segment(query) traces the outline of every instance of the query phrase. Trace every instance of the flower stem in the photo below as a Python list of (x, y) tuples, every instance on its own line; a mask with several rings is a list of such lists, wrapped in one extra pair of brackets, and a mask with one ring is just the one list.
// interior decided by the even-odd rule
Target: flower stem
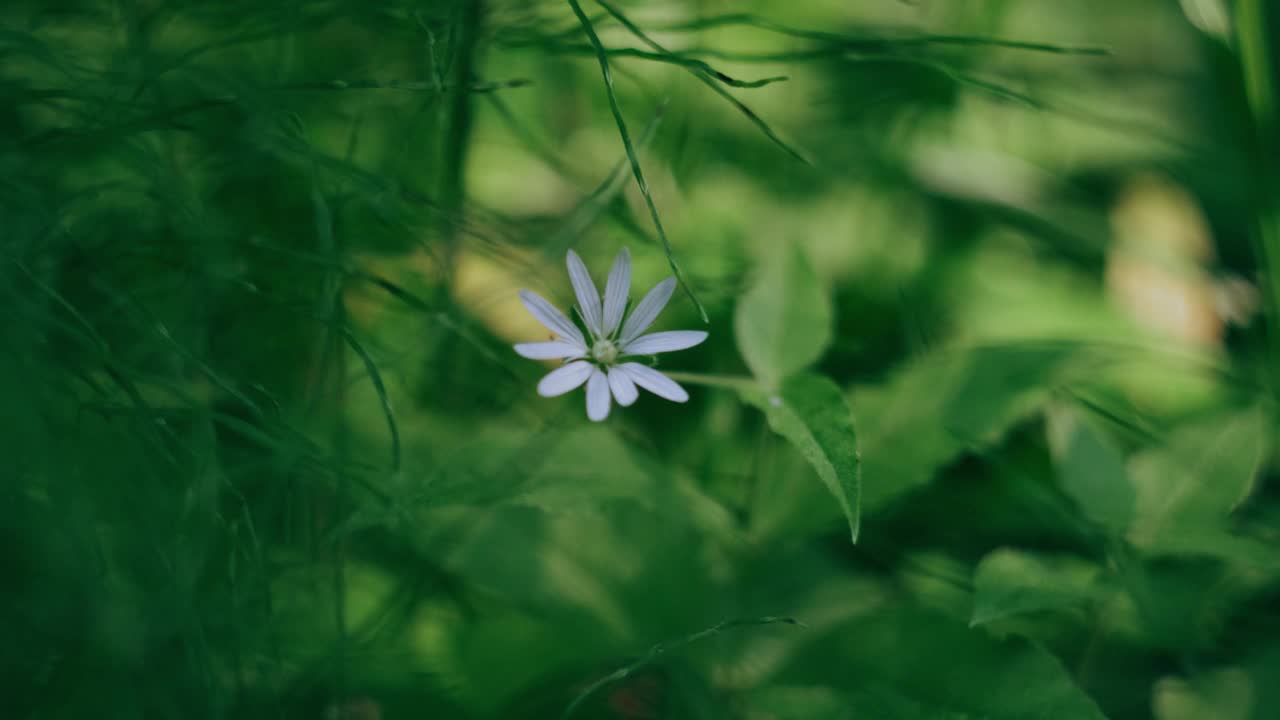
[(756, 381), (748, 376), (731, 376), (667, 371), (663, 370), (664, 374), (677, 381), (698, 385), (738, 390), (752, 389), (757, 387)]

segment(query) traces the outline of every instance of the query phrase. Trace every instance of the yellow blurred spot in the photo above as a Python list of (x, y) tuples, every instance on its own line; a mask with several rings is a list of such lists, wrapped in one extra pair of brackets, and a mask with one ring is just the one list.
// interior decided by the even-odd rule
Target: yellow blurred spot
[[(534, 319), (523, 306), (518, 297), (519, 289), (529, 289), (541, 295), (568, 314), (570, 308), (550, 293), (544, 280), (555, 277), (555, 268), (546, 267), (540, 259), (533, 255), (525, 255), (516, 259), (506, 258), (499, 260), (464, 249), (455, 256), (453, 279), (453, 299), (466, 313), (480, 322), (497, 336), (513, 343), (552, 340), (553, 334)], [(566, 274), (563, 279), (567, 287), (568, 282)]]
[(1107, 257), (1106, 286), (1113, 300), (1142, 326), (1164, 336), (1196, 344), (1215, 344), (1221, 340), (1223, 324), (1217, 310), (1216, 289), (1204, 266), (1214, 255), (1208, 225), (1194, 198), (1182, 188), (1160, 177), (1142, 176), (1133, 180), (1121, 195), (1111, 214), (1114, 242)]
[(476, 143), (470, 151), (467, 176), (470, 196), (482, 204), (502, 208), (504, 212), (519, 215), (556, 214), (568, 211), (579, 193), (554, 170), (513, 142), (503, 143)]

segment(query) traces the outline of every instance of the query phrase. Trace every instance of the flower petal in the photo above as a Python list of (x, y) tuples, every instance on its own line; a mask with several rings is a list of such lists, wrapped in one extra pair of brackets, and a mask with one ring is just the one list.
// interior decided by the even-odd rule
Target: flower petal
[(587, 381), (595, 368), (590, 363), (583, 361), (575, 361), (557, 369), (544, 376), (538, 384), (537, 389), (538, 394), (547, 397), (553, 397), (564, 394), (580, 386)]
[(607, 376), (608, 383), (614, 397), (620, 406), (627, 407), (633, 404), (638, 398), (638, 391), (635, 384), (627, 372), (623, 371), (617, 367), (609, 369)]
[(625, 363), (617, 367), (627, 374), (634, 383), (656, 395), (675, 402), (684, 402), (688, 400), (688, 394), (680, 385), (661, 373), (638, 363)]
[(603, 421), (609, 413), (610, 407), (610, 387), (605, 373), (594, 367), (587, 383), (586, 400), (587, 413), (590, 420), (597, 422)]
[(575, 325), (562, 313), (550, 303), (534, 292), (521, 289), (518, 294), (525, 307), (536, 320), (563, 339), (575, 342), (586, 348), (585, 338)]
[(601, 298), (583, 261), (573, 250), (568, 250), (566, 261), (572, 285), (584, 320), (589, 330), (597, 336), (601, 336)]
[(621, 322), (625, 308), (630, 286), (631, 265), (629, 251), (624, 247), (618, 254), (608, 276), (604, 300), (602, 336), (609, 336), (616, 330)]
[(708, 337), (708, 333), (704, 331), (666, 331), (644, 335), (625, 345), (621, 348), (623, 353), (630, 354), (652, 354), (682, 350), (698, 345)]
[(670, 299), (676, 285), (675, 277), (669, 277), (658, 284), (638, 303), (624, 324), (620, 338), (621, 344), (626, 345), (636, 338), (650, 326)]
[(575, 358), (586, 354), (586, 348), (571, 342), (561, 341), (547, 341), (545, 342), (522, 343), (514, 345), (515, 351), (523, 357), (537, 360)]

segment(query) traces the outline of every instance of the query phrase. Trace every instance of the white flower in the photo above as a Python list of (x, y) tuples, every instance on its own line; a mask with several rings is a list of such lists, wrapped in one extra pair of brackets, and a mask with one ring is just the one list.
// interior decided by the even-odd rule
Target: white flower
[(618, 255), (608, 276), (603, 302), (582, 260), (572, 249), (567, 254), (568, 271), (578, 301), (577, 310), (590, 336), (590, 342), (572, 321), (542, 297), (528, 290), (519, 290), (521, 301), (534, 318), (558, 336), (554, 341), (515, 344), (516, 352), (527, 359), (564, 359), (565, 364), (544, 377), (537, 386), (538, 393), (546, 398), (561, 395), (586, 384), (587, 415), (593, 421), (603, 421), (608, 415), (612, 398), (625, 408), (638, 399), (638, 386), (670, 401), (685, 402), (689, 395), (680, 385), (661, 373), (643, 364), (626, 361), (628, 356), (647, 355), (686, 349), (702, 343), (709, 335), (702, 331), (669, 331), (644, 334), (667, 303), (676, 285), (674, 276), (663, 280), (638, 303), (623, 323), (623, 316), (628, 300), (631, 268), (629, 252), (624, 248)]

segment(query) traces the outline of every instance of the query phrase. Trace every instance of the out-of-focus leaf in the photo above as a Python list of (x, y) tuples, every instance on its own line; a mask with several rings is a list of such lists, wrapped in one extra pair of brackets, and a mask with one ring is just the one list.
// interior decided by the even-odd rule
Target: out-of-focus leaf
[(793, 618), (770, 616), (756, 618), (749, 618), (723, 621), (713, 626), (656, 644), (638, 658), (618, 668), (581, 690), (561, 715), (562, 720), (568, 720), (579, 706), (596, 693), (633, 675), (662, 658), (731, 629), (757, 627), (779, 624), (794, 625), (798, 624)]
[(1073, 348), (1064, 344), (986, 346), (968, 349), (940, 351), (921, 358), (899, 370), (884, 385), (855, 392), (864, 431), (862, 446), (867, 466), (867, 476), (875, 479), (864, 492), (864, 509), (874, 511), (904, 493), (930, 481), (938, 469), (965, 451), (992, 443), (1042, 402), (1049, 384), (1073, 356)]
[(1151, 647), (1180, 652), (1208, 650), (1218, 644), (1230, 618), (1238, 612), (1259, 581), (1249, 573), (1241, 572), (1229, 562), (1198, 552), (1179, 555), (1162, 549), (1160, 556), (1152, 557), (1130, 552), (1115, 553), (1136, 613), (1135, 618), (1145, 643)]
[(1271, 709), (1280, 706), (1280, 649), (1271, 644), (1268, 648), (1264, 642), (1264, 649), (1257, 653), (1246, 662), (1252, 680), (1253, 698), (1253, 710), (1248, 720), (1266, 720)]
[(866, 717), (878, 720), (977, 720), (977, 716), (924, 703), (882, 688), (875, 688), (841, 692), (827, 687), (773, 686), (751, 694), (751, 707), (769, 713), (768, 717), (780, 720), (843, 720)]
[(1275, 546), (1264, 538), (1247, 536), (1233, 531), (1227, 525), (1210, 527), (1186, 528), (1183, 532), (1166, 534), (1160, 537), (1159, 542), (1150, 548), (1163, 553), (1178, 555), (1192, 555), (1215, 558), (1244, 567), (1248, 566), (1273, 572), (1280, 571), (1280, 554), (1276, 553)]
[(979, 563), (974, 576), (974, 605), (970, 625), (976, 626), (1016, 614), (1073, 607), (1094, 598), (1097, 591), (1098, 567), (1088, 561), (1068, 556), (1049, 557), (1003, 548), (990, 553)]
[(1247, 672), (1238, 668), (1225, 668), (1197, 676), (1188, 680), (1177, 677), (1169, 677), (1158, 681), (1153, 689), (1152, 711), (1157, 720), (1198, 720), (1212, 717), (1216, 720), (1247, 720), (1254, 717), (1251, 713), (1253, 689), (1252, 680)]
[[(1031, 718), (1071, 718), (1075, 720), (1103, 720), (1104, 714), (1052, 655), (1037, 645), (1020, 638), (994, 639), (981, 628), (969, 629), (963, 623), (917, 607), (895, 603), (889, 610), (865, 615), (817, 641), (794, 658), (790, 666), (774, 679), (780, 684), (796, 682), (854, 688), (875, 693), (867, 698), (860, 716), (900, 718), (974, 717), (989, 720), (1025, 720)], [(876, 703), (873, 698), (887, 692), (911, 702)], [(905, 708), (894, 715), (879, 708), (893, 706)]]
[(1269, 426), (1265, 415), (1259, 409), (1250, 409), (1183, 425), (1172, 433), (1162, 447), (1146, 451), (1133, 458), (1129, 469), (1136, 488), (1136, 517), (1129, 536), (1136, 545), (1157, 551), (1187, 534), (1200, 534), (1225, 526), (1229, 515), (1250, 493), (1266, 448)]
[(818, 280), (802, 250), (793, 243), (779, 244), (760, 265), (755, 283), (738, 304), (735, 315), (735, 330), (738, 347), (746, 363), (758, 380), (769, 388), (776, 388), (782, 380), (816, 361), (830, 343), (832, 310), (829, 296)]
[[(549, 509), (568, 508), (581, 504), (619, 499), (631, 499), (647, 505), (659, 501), (655, 479), (617, 436), (600, 427), (587, 427), (558, 436), (554, 445), (530, 475), (528, 484), (512, 497), (513, 501), (531, 504)], [(599, 467), (610, 467), (609, 473), (598, 472)]]
[[(682, 475), (670, 473), (652, 458), (639, 453), (608, 428), (592, 424), (566, 431), (531, 434), (527, 428), (497, 424), (468, 437), (447, 435), (436, 427), (410, 436), (419, 446), (429, 442), (428, 437), (437, 435), (441, 450), (447, 450), (442, 461), (410, 456), (409, 473), (420, 471), (419, 465), (434, 470), (424, 483), (403, 486), (392, 496), (395, 504), (422, 507), (532, 506), (553, 513), (591, 512), (605, 506), (623, 503), (687, 518), (711, 533), (729, 532), (733, 524), (725, 508)], [(361, 518), (361, 523), (385, 520), (375, 512)]]
[(777, 393), (751, 389), (741, 390), (743, 399), (759, 408), (765, 413), (771, 428), (792, 443), (812, 466), (824, 484), (838, 502), (849, 526), (852, 540), (856, 543), (860, 521), (861, 469), (857, 438), (852, 412), (840, 388), (827, 377), (804, 372), (788, 379)]
[(1073, 409), (1065, 407), (1052, 407), (1046, 414), (1049, 445), (1062, 487), (1090, 519), (1112, 532), (1121, 533), (1128, 529), (1134, 510), (1134, 490), (1128, 478), (1122, 454), (1104, 434)]
[(753, 709), (778, 720), (840, 720), (849, 717), (850, 702), (844, 694), (828, 687), (798, 686), (770, 686), (750, 693), (750, 705)]
[[(571, 672), (572, 690), (560, 695), (569, 684), (558, 687), (552, 713), (519, 712), (514, 717), (557, 717), (581, 690), (625, 666), (627, 678), (678, 653), (666, 651), (740, 625), (791, 625), (787, 618), (739, 618), (689, 635), (688, 623), (689, 598), (714, 598), (721, 581), (710, 570), (720, 564), (718, 557), (688, 551), (705, 535), (673, 506), (656, 511), (633, 503), (616, 503), (555, 514), (529, 506), (505, 505), (478, 514), (473, 508), (452, 507), (421, 514), (414, 541), (485, 597), (501, 602), (450, 631), (458, 635), (464, 655), (451, 658), (450, 670), (465, 678), (459, 693), (482, 710), (476, 716), (495, 717), (494, 708), (512, 701), (535, 680)], [(680, 634), (639, 665), (632, 665), (647, 639), (671, 633)], [(618, 688), (612, 679), (597, 697), (604, 701)], [(698, 605), (714, 617), (723, 607)], [(572, 717), (598, 717), (586, 707)], [(519, 613), (504, 613), (503, 607), (519, 609)], [(724, 636), (749, 634), (747, 628)], [(723, 638), (705, 644), (715, 648)], [(531, 653), (540, 661), (528, 662)]]
[(923, 702), (883, 689), (873, 688), (852, 693), (849, 702), (850, 711), (857, 713), (856, 717), (873, 717), (883, 720), (977, 720), (979, 716)]

